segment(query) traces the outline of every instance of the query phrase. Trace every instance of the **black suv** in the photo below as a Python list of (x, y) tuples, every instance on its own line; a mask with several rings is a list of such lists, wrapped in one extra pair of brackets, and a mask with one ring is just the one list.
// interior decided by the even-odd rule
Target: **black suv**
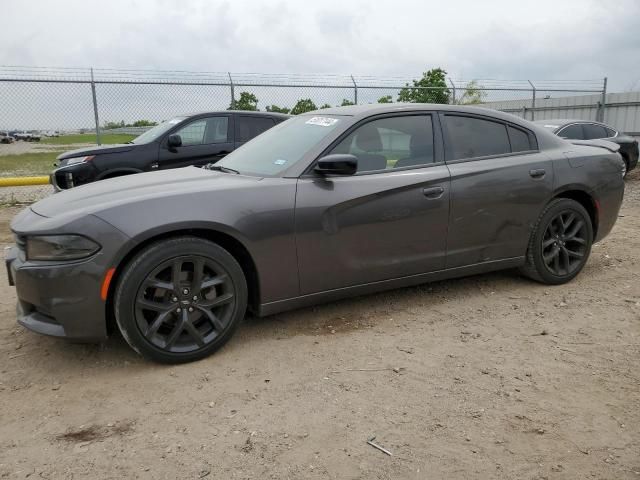
[(155, 170), (176, 168), (193, 165), (198, 166), (214, 163), (244, 143), (277, 124), (287, 119), (288, 115), (273, 113), (238, 111), (219, 111), (186, 116), (177, 116), (154, 127), (126, 144), (99, 146), (69, 151), (57, 157), (56, 169), (51, 175), (51, 182), (57, 190), (66, 189), (103, 179)]

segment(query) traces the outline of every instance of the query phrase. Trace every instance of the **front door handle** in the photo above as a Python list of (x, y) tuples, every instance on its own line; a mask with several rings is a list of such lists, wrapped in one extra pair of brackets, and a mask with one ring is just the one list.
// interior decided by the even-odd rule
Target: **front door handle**
[(429, 199), (436, 199), (441, 197), (444, 192), (444, 188), (440, 186), (436, 186), (438, 187), (425, 188), (424, 187), (422, 191), (423, 195)]
[(546, 172), (546, 170), (544, 169), (533, 169), (529, 171), (529, 175), (533, 178), (541, 178), (545, 176)]

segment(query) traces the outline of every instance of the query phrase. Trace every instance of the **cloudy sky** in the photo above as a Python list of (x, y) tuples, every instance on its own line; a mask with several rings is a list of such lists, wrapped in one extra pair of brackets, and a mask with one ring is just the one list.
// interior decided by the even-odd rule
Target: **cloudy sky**
[(453, 78), (545, 79), (593, 79), (609, 76), (610, 91), (640, 89), (640, 41), (637, 34), (640, 5), (639, 0), (561, 0), (526, 2), (494, 0), (458, 0), (454, 2), (418, 0), (345, 0), (299, 1), (111, 0), (96, 2), (85, 0), (28, 0), (4, 9), (0, 34), (0, 65), (23, 65), (80, 67), (84, 66), (176, 70), (286, 73), (347, 73), (388, 76), (413, 75), (436, 66), (446, 69)]

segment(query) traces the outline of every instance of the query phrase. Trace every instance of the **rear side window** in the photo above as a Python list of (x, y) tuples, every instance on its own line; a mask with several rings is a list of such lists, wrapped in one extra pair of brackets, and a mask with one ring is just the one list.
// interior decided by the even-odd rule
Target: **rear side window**
[(526, 131), (510, 126), (509, 125), (508, 130), (511, 147), (512, 152), (519, 152), (533, 150), (536, 148), (531, 144), (530, 136)]
[(599, 125), (591, 124), (583, 124), (584, 135), (585, 139), (589, 140), (590, 139), (596, 139), (605, 138), (608, 136), (605, 127)]
[(448, 138), (448, 146), (446, 156), (448, 160), (453, 160), (511, 153), (510, 143), (505, 124), (479, 118), (453, 115), (445, 115), (446, 130)]
[(236, 142), (245, 142), (274, 126), (274, 122), (272, 118), (244, 116), (238, 116), (236, 119)]
[(573, 124), (575, 125), (570, 125), (560, 130), (557, 134), (559, 136), (566, 139), (583, 140), (584, 138), (583, 130), (581, 124)]

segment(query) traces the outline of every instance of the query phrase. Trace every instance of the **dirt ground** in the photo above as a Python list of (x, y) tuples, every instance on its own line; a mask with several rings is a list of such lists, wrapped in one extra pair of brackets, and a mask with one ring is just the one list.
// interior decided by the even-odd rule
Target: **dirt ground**
[[(260, 319), (248, 319), (228, 345), (209, 359), (182, 366), (159, 366), (140, 359), (117, 337), (100, 346), (72, 344), (27, 332), (15, 324), (14, 290), (0, 281), (0, 478), (164, 478), (385, 479), (389, 478), (640, 479), (640, 174), (637, 170), (628, 181), (625, 202), (614, 232), (595, 248), (583, 273), (567, 286), (549, 287), (533, 283), (512, 272), (501, 272), (373, 295)], [(0, 209), (0, 244), (11, 241), (6, 224), (17, 208)], [(371, 437), (394, 455), (389, 456), (365, 443)]]

